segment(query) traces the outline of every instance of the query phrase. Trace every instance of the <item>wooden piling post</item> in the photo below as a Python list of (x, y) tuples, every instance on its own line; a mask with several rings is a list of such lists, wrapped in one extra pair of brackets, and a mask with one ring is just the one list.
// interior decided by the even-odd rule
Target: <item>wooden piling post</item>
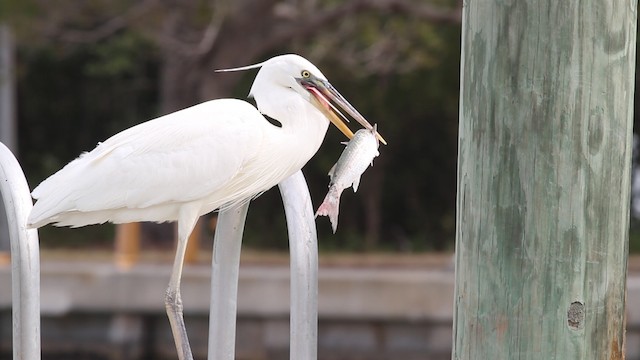
[[(184, 264), (193, 264), (197, 263), (198, 259), (198, 255), (200, 250), (201, 238), (203, 219), (199, 218), (193, 230), (190, 235), (185, 253)], [(177, 237), (177, 230), (176, 232), (176, 239)]]
[(453, 359), (624, 359), (624, 322), (631, 154), (636, 44), (637, 2), (625, 0), (587, 0), (577, 1), (533, 0), (511, 1), (465, 1), (463, 13), (456, 261), (456, 280)]
[(134, 266), (139, 259), (140, 252), (141, 232), (141, 223), (126, 223), (116, 225), (115, 248), (115, 258), (116, 266), (121, 269), (127, 270)]

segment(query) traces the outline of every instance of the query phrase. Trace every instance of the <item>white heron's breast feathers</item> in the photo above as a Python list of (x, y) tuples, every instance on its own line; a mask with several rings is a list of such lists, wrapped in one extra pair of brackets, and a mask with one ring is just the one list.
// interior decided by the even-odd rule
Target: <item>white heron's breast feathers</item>
[(29, 218), (29, 224), (35, 228), (52, 222), (63, 226), (78, 226), (109, 221), (119, 223), (138, 221), (165, 221), (178, 220), (180, 206), (190, 203), (199, 203), (202, 215), (231, 202), (237, 202), (267, 190), (301, 167), (308, 158), (301, 164), (283, 161), (287, 133), (266, 121), (252, 105), (241, 100), (224, 99), (211, 101), (146, 122), (117, 134), (100, 144), (92, 151), (84, 154), (44, 181), (31, 193), (37, 201)]

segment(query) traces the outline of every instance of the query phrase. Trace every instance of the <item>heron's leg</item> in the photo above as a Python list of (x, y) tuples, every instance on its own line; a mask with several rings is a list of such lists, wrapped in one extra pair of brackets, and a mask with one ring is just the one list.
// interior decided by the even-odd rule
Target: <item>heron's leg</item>
[(183, 316), (183, 308), (180, 290), (180, 284), (186, 248), (189, 236), (193, 229), (198, 218), (198, 214), (199, 206), (188, 205), (181, 208), (178, 223), (178, 243), (170, 280), (165, 296), (165, 304), (179, 358), (181, 360), (192, 360), (193, 358), (189, 343)]

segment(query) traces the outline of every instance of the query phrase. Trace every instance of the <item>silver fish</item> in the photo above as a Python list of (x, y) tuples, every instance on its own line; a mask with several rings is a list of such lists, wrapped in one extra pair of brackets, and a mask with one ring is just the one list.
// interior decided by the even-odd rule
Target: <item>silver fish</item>
[(337, 228), (340, 197), (344, 189), (352, 186), (355, 193), (360, 183), (360, 178), (369, 165), (373, 166), (373, 159), (379, 155), (378, 149), (379, 143), (376, 135), (378, 126), (374, 126), (373, 129), (362, 129), (356, 132), (353, 137), (349, 142), (336, 163), (329, 172), (330, 179), (329, 190), (323, 202), (319, 207), (315, 216), (328, 216), (332, 225), (333, 232), (335, 233)]

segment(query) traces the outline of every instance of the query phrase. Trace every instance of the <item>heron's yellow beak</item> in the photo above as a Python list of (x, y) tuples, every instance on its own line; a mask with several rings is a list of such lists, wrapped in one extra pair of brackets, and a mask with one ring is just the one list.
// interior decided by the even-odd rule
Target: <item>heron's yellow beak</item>
[[(326, 80), (322, 80), (311, 76), (312, 77), (299, 79), (300, 84), (308, 90), (318, 102), (317, 106), (338, 129), (350, 139), (353, 138), (354, 134), (345, 123), (347, 119), (333, 103), (334, 103), (346, 112), (365, 128), (371, 130), (375, 131), (373, 126)], [(387, 143), (381, 135), (376, 132), (377, 137), (379, 141), (386, 145)]]

